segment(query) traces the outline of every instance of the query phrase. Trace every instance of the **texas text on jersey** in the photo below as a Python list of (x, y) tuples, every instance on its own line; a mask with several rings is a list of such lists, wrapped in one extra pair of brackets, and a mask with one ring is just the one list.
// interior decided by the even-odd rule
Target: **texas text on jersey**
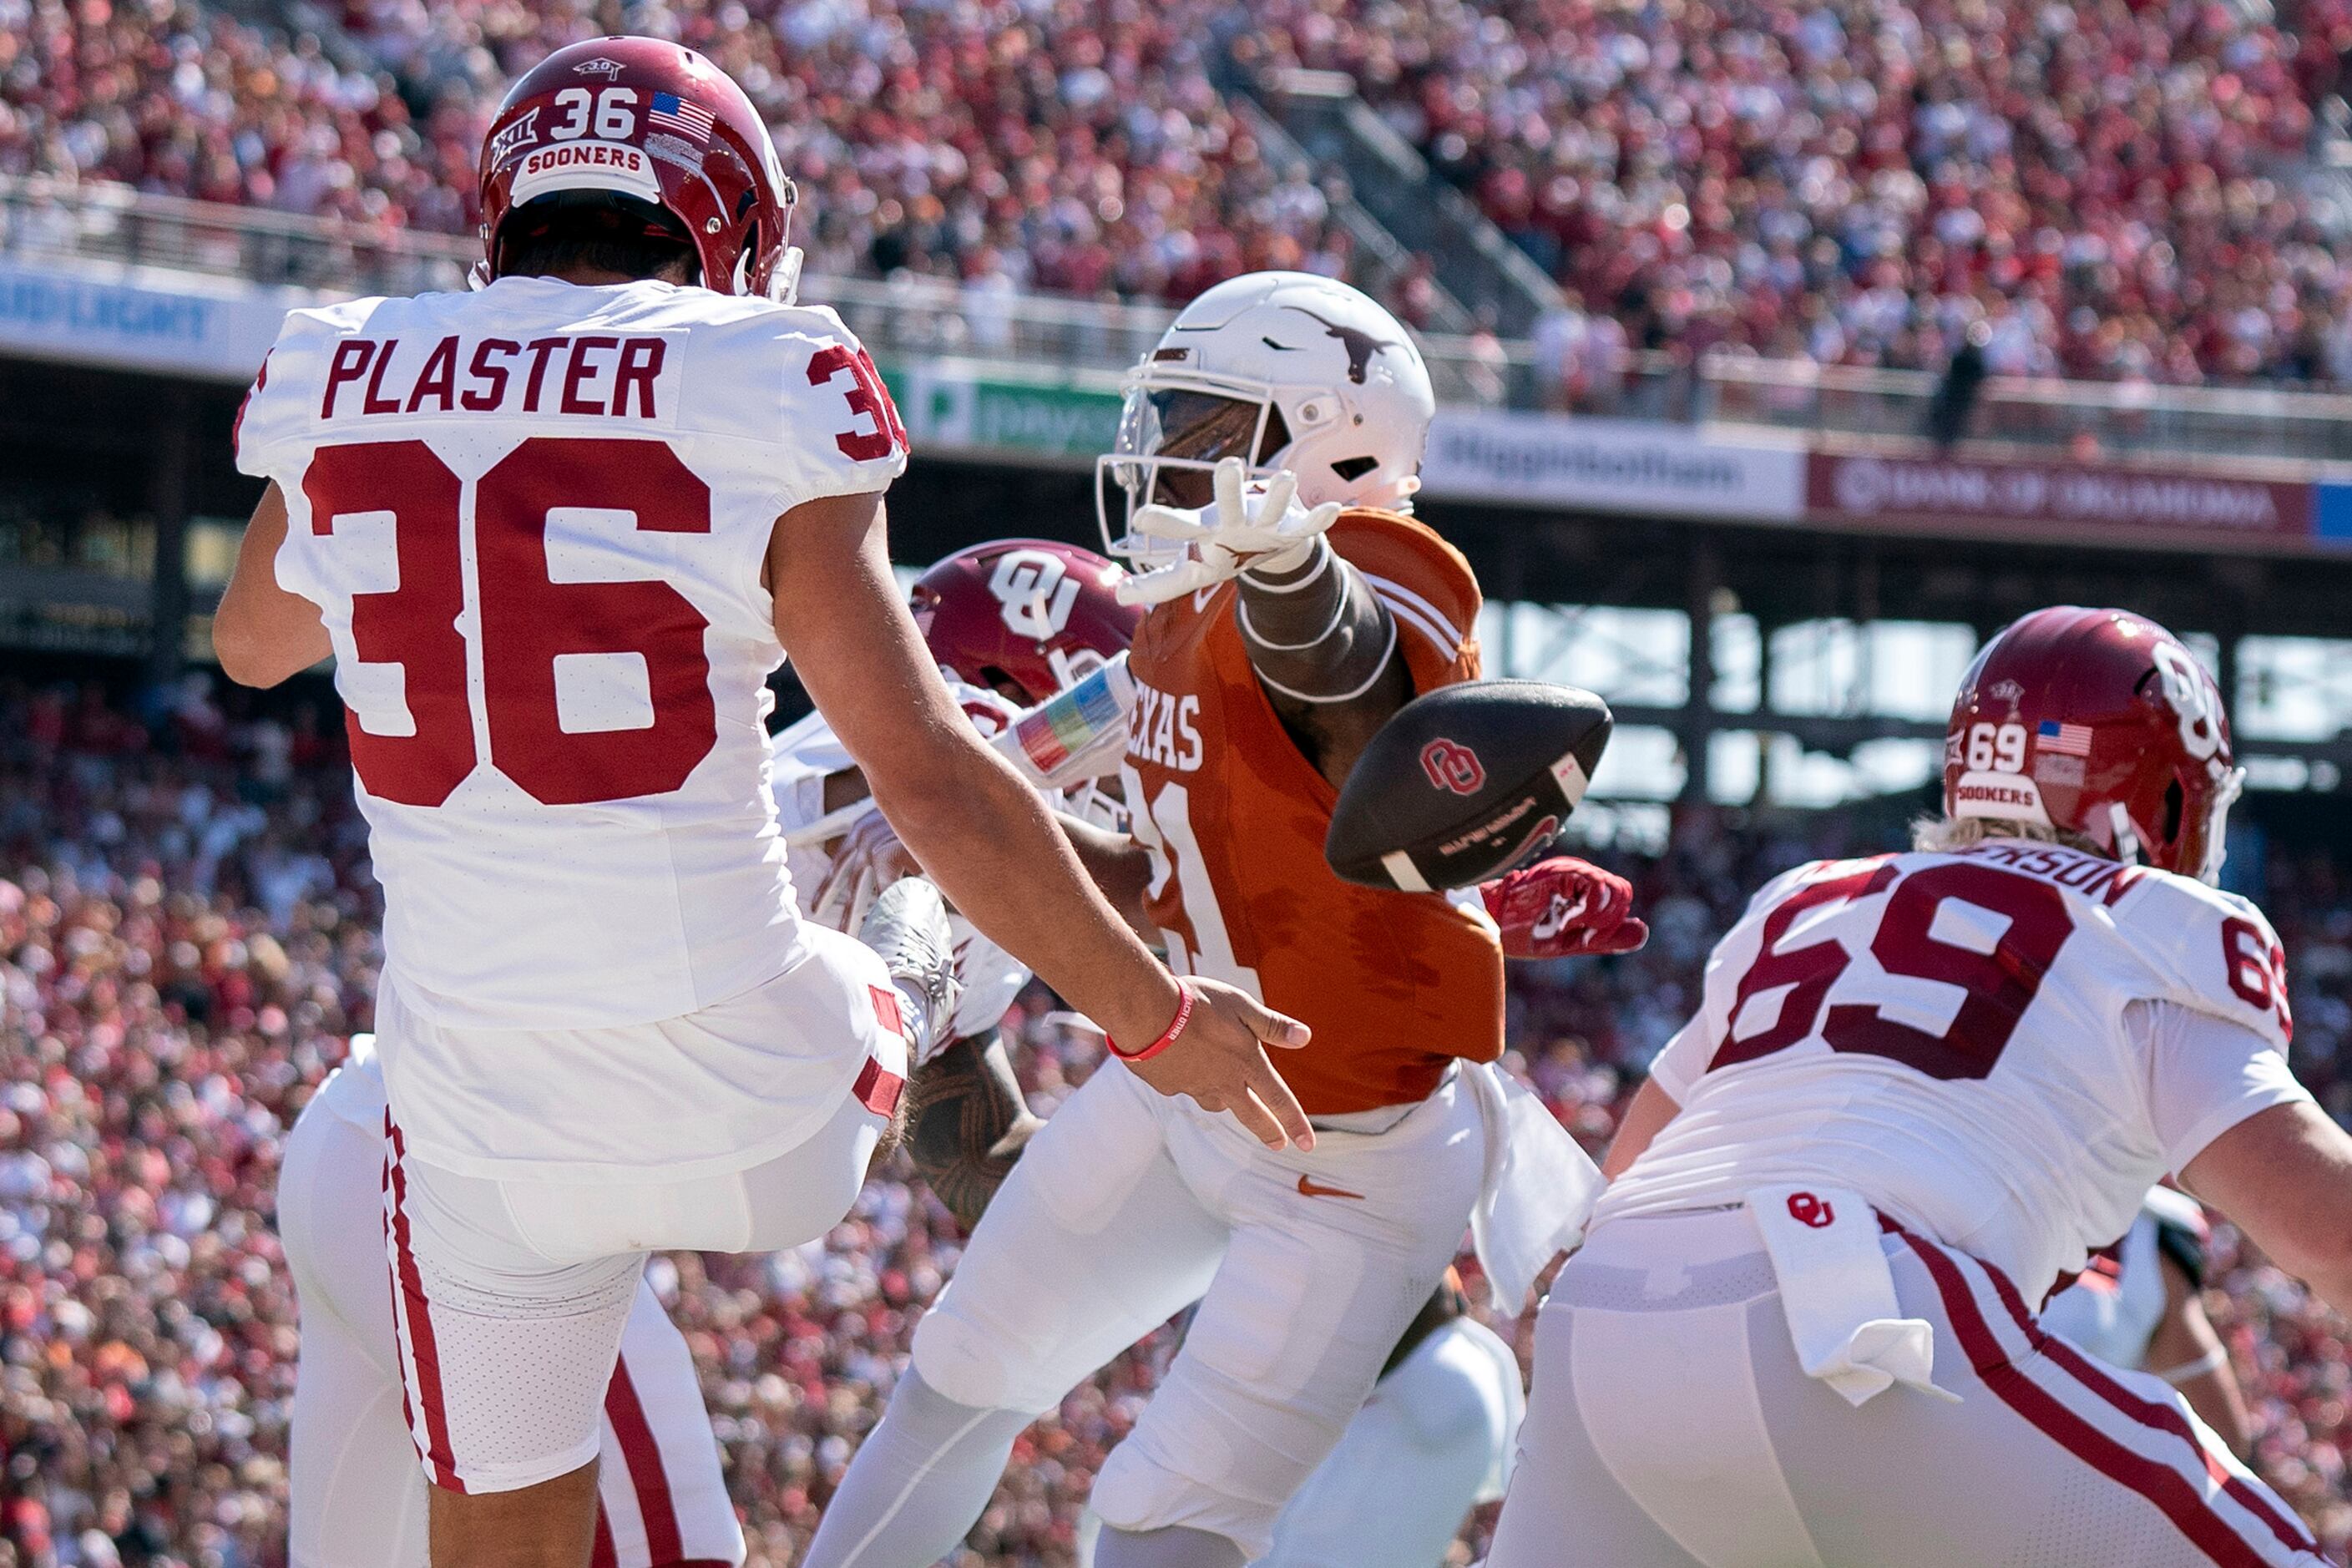
[[(1428, 1096), (1451, 1059), (1494, 1060), (1502, 1049), (1502, 957), (1491, 921), (1446, 897), (1368, 889), (1340, 881), (1323, 859), (1323, 845), (1337, 792), (1300, 751), (1266, 696), (1236, 627), (1231, 583), (1159, 606), (1142, 624), (1129, 665), (1137, 689), (1124, 775), (1134, 835), (1155, 858), (1148, 910), (1170, 944), (1171, 964), (1244, 986), (1314, 1029), (1310, 1046), (1284, 1058), (1284, 1074), (1310, 1114), (1334, 1114), (1413, 1102)], [(1327, 535), (1335, 552), (1359, 568), (1397, 622), (1399, 645), (1418, 690), (1477, 678), (1480, 659), (1472, 633), (1481, 598), (1466, 562), (1426, 526), (1394, 513), (1359, 508), (1343, 513)]]

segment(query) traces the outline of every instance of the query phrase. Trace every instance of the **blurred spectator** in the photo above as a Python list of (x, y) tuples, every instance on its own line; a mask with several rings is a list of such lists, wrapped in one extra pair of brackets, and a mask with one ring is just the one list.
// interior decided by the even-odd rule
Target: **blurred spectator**
[(1980, 321), (1970, 322), (1947, 364), (1926, 412), (1924, 432), (1940, 451), (1948, 451), (1966, 435), (1987, 370), (1987, 347), (1992, 339), (1990, 324)]

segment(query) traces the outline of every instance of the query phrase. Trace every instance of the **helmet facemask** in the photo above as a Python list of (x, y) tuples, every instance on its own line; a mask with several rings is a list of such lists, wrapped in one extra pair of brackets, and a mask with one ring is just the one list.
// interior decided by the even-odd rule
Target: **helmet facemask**
[[(1097, 516), (1108, 552), (1144, 570), (1182, 559), (1188, 547), (1181, 542), (1156, 540), (1134, 531), (1131, 520), (1139, 509), (1151, 504), (1196, 510), (1212, 505), (1214, 470), (1225, 458), (1242, 458), (1252, 481), (1270, 480), (1294, 440), (1273, 388), (1206, 375), (1145, 372), (1129, 384), (1112, 453), (1097, 459)], [(1119, 495), (1121, 531), (1115, 532), (1111, 521), (1114, 490)]]

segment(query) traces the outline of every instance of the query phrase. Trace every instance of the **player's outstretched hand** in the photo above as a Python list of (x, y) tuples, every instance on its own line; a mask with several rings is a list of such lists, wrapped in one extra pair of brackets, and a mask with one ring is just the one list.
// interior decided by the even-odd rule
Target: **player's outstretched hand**
[(1133, 531), (1155, 539), (1189, 543), (1193, 548), (1187, 560), (1120, 581), (1117, 595), (1126, 605), (1158, 605), (1227, 581), (1253, 563), (1278, 572), (1303, 564), (1315, 540), (1329, 529), (1342, 509), (1337, 501), (1308, 509), (1296, 502), (1297, 476), (1286, 469), (1276, 475), (1255, 499), (1246, 491), (1246, 468), (1237, 457), (1220, 460), (1213, 474), (1214, 503), (1198, 511), (1153, 504), (1139, 509), (1129, 523)]
[(1130, 1069), (1161, 1094), (1190, 1096), (1209, 1111), (1227, 1111), (1270, 1149), (1279, 1151), (1288, 1144), (1310, 1151), (1316, 1139), (1305, 1113), (1267, 1055), (1266, 1047), (1294, 1049), (1307, 1045), (1310, 1032), (1305, 1024), (1267, 1009), (1242, 990), (1211, 980), (1194, 978), (1184, 981), (1194, 995), (1192, 1013), (1181, 1034), (1163, 1052), (1130, 1064)]
[(1527, 959), (1629, 952), (1644, 945), (1649, 933), (1646, 922), (1631, 913), (1633, 891), (1626, 879), (1578, 858), (1558, 855), (1481, 886), (1480, 890), (1488, 911), (1500, 928), (1504, 952), (1508, 957)]

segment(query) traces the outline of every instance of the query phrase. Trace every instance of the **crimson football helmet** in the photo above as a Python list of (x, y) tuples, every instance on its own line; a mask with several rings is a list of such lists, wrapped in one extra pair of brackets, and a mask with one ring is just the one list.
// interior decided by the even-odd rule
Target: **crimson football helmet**
[(1118, 602), (1114, 588), (1124, 574), (1114, 563), (1088, 550), (1052, 541), (1015, 539), (987, 542), (957, 552), (934, 564), (919, 578), (909, 595), (916, 621), (936, 661), (966, 683), (998, 690), (1033, 706), (1087, 676), (1129, 647), (1144, 612)]
[(801, 256), (788, 240), (796, 188), (783, 174), (766, 124), (743, 90), (707, 58), (680, 45), (649, 37), (614, 36), (572, 44), (549, 56), (509, 88), (486, 138), (479, 167), (485, 282), (501, 276), (509, 227), (518, 214), (544, 198), (598, 202), (644, 214), (650, 227), (689, 243), (699, 259), (701, 285), (721, 293), (761, 296), (789, 303), (796, 289)]
[(1948, 730), (1944, 770), (1946, 816), (2029, 822), (2083, 837), (2114, 858), (2213, 881), (2223, 861), (2227, 810), (2242, 789), (2244, 771), (2235, 765), (2222, 696), (2214, 679), (2176, 636), (2147, 618), (2122, 610), (2057, 606), (2028, 614), (1996, 635), (1979, 653), (1961, 684)]

